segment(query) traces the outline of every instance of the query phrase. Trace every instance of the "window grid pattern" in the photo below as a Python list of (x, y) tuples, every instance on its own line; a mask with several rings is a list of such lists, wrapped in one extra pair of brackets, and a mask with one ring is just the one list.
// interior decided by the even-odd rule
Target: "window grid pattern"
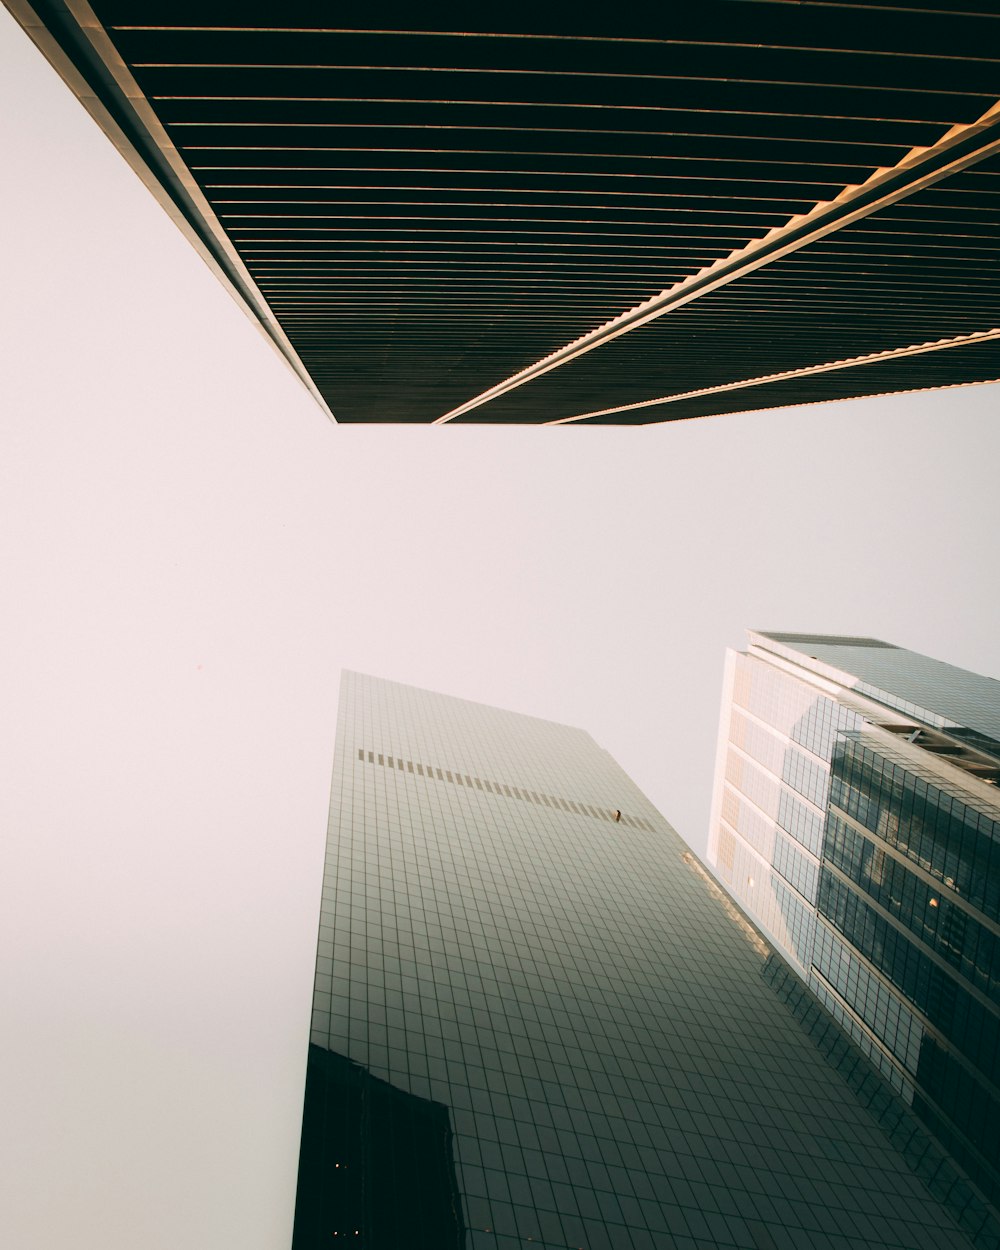
[(875, 1042), (870, 1032), (859, 1024), (853, 1013), (847, 1011), (839, 999), (813, 971), (809, 979), (809, 988), (829, 1012), (877, 1069), (895, 1092), (910, 1106), (913, 1101), (913, 1083), (906, 1080), (901, 1071)]
[(819, 868), (818, 863), (808, 857), (789, 839), (779, 835), (776, 839), (773, 862), (775, 870), (810, 903), (815, 903)]
[(950, 892), (929, 884), (830, 811), (823, 857), (860, 886), (862, 890), (916, 936), (950, 963), (964, 979), (1000, 1002), (1000, 938), (949, 897)]
[(787, 744), (763, 726), (752, 721), (734, 709), (730, 724), (730, 741), (760, 764), (770, 773), (780, 775)]
[(817, 698), (800, 722), (792, 730), (792, 738), (821, 760), (829, 761), (838, 735), (842, 731), (858, 729), (863, 723), (863, 717), (856, 711), (829, 698)]
[(842, 940), (821, 923), (817, 930), (812, 962), (817, 970), (910, 1073), (916, 1075), (924, 1029), (920, 1020), (857, 956)]
[(735, 865), (736, 841), (732, 834), (723, 824), (719, 831), (718, 856), (718, 865), (724, 877), (731, 880)]
[(819, 911), (862, 954), (923, 1013), (933, 1026), (943, 1034), (988, 1078), (994, 1079), (1000, 1068), (1000, 1017), (964, 990), (956, 979), (911, 942), (906, 936), (875, 911), (853, 890), (824, 867), (820, 874)]
[(777, 813), (779, 803), (780, 791), (777, 781), (748, 759), (739, 755), (734, 749), (729, 750), (726, 767), (726, 780), (754, 804), (759, 809), (773, 820)]
[(806, 727), (811, 724), (817, 706), (830, 702), (828, 698), (794, 676), (776, 668), (755, 656), (741, 654), (736, 656), (735, 663), (733, 701), (737, 706), (745, 709), (758, 719), (784, 736), (806, 746), (810, 735)]
[[(526, 1243), (593, 1250), (759, 1250), (760, 1245), (828, 1244), (842, 1250), (896, 1243), (916, 1250), (964, 1247), (966, 1239), (760, 975), (763, 957), (683, 858), (686, 848), (618, 766), (583, 732), (347, 673), (342, 689), (318, 950), (312, 1041), (365, 1067), (375, 1078), (449, 1108), (468, 1250), (521, 1250)], [(485, 779), (606, 809), (621, 807), (654, 827), (609, 840), (606, 824), (566, 811), (412, 773), (405, 763), (447, 760), (453, 776)], [(404, 760), (404, 768), (369, 765), (367, 750)]]
[(816, 928), (816, 916), (814, 908), (806, 903), (796, 890), (791, 889), (777, 873), (771, 873), (771, 885), (776, 908), (782, 918), (784, 941), (804, 968), (808, 968), (811, 962)]
[(824, 823), (821, 816), (803, 803), (788, 790), (782, 790), (780, 797), (777, 818), (778, 825), (814, 855), (819, 856), (822, 852)]
[(800, 751), (790, 748), (784, 758), (781, 775), (782, 779), (795, 790), (821, 809), (825, 807), (828, 793), (828, 769), (817, 761), (812, 759)]
[[(766, 839), (759, 816), (755, 821), (746, 804), (735, 814), (741, 823), (730, 826), (773, 863), (776, 871), (810, 901), (815, 901), (815, 866), (781, 836), (776, 836), (772, 821), (818, 858), (822, 843), (822, 815), (813, 807), (822, 807), (827, 793), (827, 766), (788, 740), (802, 741), (810, 751), (816, 746), (822, 733), (831, 734), (835, 725), (852, 717), (826, 698), (805, 689), (801, 682), (749, 656), (738, 656), (734, 676), (734, 704), (730, 717), (729, 741), (752, 760), (752, 764), (731, 752), (726, 774), (731, 784), (738, 788), (769, 816)], [(742, 710), (759, 719), (752, 721)]]
[(790, 959), (798, 962), (804, 974), (809, 965), (815, 916), (814, 911), (769, 864), (769, 858), (763, 865), (742, 839), (731, 838), (724, 824), (720, 829), (718, 865), (732, 895), (754, 918), (755, 922)]
[(891, 748), (880, 746), (877, 752), (855, 737), (845, 736), (836, 747), (831, 784), (830, 802), (877, 835), (995, 921), (1000, 921), (1000, 819), (978, 810), (918, 772), (910, 762), (894, 759)]
[(772, 853), (774, 838), (774, 828), (772, 823), (756, 808), (744, 800), (733, 790), (727, 787), (723, 794), (721, 814), (724, 821), (760, 855), (769, 861)]

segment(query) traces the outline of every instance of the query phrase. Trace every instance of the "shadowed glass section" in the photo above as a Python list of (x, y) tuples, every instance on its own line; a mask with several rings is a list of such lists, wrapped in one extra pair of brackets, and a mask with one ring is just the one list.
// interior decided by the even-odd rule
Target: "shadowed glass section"
[(309, 1050), (295, 1220), (292, 1250), (318, 1250), (346, 1242), (370, 1250), (461, 1250), (464, 1240), (452, 1154), (452, 1137), (447, 1108), (375, 1078), (361, 1066), (340, 1055), (311, 1044)]

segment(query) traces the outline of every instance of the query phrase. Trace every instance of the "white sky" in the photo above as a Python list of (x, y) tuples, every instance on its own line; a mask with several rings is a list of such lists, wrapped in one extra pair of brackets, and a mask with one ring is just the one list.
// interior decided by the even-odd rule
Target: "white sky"
[(0, 1242), (17, 1249), (276, 1250), (289, 1236), (338, 672), (344, 666), (584, 727), (606, 746), (696, 850), (705, 846), (724, 647), (741, 644), (745, 627), (872, 634), (999, 677), (997, 545), (1000, 385), (632, 429), (333, 427), (7, 15), (0, 13), (0, 149), (2, 156), (0, 311), (0, 545), (3, 589), (0, 862), (3, 977)]

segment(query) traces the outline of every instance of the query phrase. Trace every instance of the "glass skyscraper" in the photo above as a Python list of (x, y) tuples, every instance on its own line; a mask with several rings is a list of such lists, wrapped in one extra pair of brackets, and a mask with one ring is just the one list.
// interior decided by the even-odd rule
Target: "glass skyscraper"
[(295, 1250), (350, 1243), (378, 1250), (526, 1250), (677, 1250), (996, 1246), (978, 1200), (914, 1116), (734, 906), (620, 767), (583, 731), (349, 672), (342, 682), (319, 941), (294, 1242)]
[(750, 632), (748, 652), (728, 655), (708, 858), (722, 881), (904, 1100), (933, 1132), (995, 1208), (1000, 1198), (1000, 722), (1000, 683), (874, 639)]

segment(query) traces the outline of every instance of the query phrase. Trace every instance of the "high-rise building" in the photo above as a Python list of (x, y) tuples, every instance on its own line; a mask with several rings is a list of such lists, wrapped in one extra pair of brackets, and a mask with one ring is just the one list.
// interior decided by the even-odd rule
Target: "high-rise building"
[(995, 0), (853, 0), (849, 3), (725, 0), (638, 6), (467, 4), (336, 6), (320, 0), (197, 0), (4, 0), (14, 15), (319, 401), (338, 421), (639, 424), (1000, 379), (998, 212), (1000, 208), (1000, 62), (993, 54), (1000, 26)]
[(649, 1250), (940, 1247), (999, 1244), (988, 1211), (909, 1110), (734, 906), (622, 769), (584, 731), (349, 672), (342, 681), (318, 950), (294, 1250), (352, 1242), (376, 1250), (525, 1250)]
[(1000, 1200), (1000, 728), (1000, 683), (875, 639), (749, 632), (747, 652), (727, 656), (708, 858), (725, 886), (994, 1205)]

